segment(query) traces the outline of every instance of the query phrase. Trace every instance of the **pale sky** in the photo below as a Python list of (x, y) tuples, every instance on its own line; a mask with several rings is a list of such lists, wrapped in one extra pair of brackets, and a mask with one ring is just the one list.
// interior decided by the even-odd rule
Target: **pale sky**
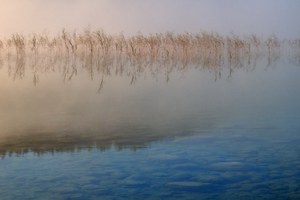
[(79, 31), (89, 26), (93, 29), (103, 28), (108, 33), (113, 33), (135, 34), (139, 32), (146, 33), (167, 32), (165, 31), (180, 32), (197, 32), (203, 30), (217, 32), (223, 34), (229, 34), (232, 32), (236, 34), (242, 34), (257, 33), (258, 35), (267, 36), (273, 33), (282, 38), (289, 38), (300, 37), (300, 0), (190, 0), (0, 0), (0, 36), (9, 35), (16, 32), (20, 32), (26, 34), (33, 32), (41, 32), (46, 31), (52, 33), (56, 33), (63, 28), (72, 31), (75, 29)]

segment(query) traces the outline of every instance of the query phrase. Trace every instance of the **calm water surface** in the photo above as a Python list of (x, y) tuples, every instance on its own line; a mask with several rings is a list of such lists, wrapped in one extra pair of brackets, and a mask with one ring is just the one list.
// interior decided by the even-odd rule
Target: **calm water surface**
[(254, 65), (215, 69), (189, 66), (182, 68), (155, 67), (152, 69), (136, 68), (118, 75), (113, 70), (105, 75), (78, 67), (74, 76), (68, 68), (48, 68), (37, 72), (30, 65), (23, 68), (12, 66), (3, 66), (0, 71), (0, 128), (0, 199), (175, 199), (300, 199), (300, 191), (300, 67), (284, 61), (280, 61), (269, 66), (263, 62)]

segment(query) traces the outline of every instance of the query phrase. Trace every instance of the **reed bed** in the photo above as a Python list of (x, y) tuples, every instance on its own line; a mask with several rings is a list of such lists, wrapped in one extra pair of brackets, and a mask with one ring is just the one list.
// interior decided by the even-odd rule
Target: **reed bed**
[(26, 36), (19, 34), (14, 34), (10, 37), (5, 39), (0, 39), (0, 67), (7, 65), (9, 69), (9, 74), (14, 78), (23, 78), (25, 71), (25, 66), (30, 66), (34, 73), (33, 82), (38, 84), (40, 72), (53, 71), (58, 69), (63, 72), (64, 80), (69, 80), (76, 76), (79, 66), (87, 70), (92, 79), (96, 71), (103, 76), (113, 74), (130, 76), (134, 83), (138, 74), (148, 70), (153, 76), (162, 71), (168, 74), (174, 70), (179, 70), (183, 71), (191, 66), (214, 71), (217, 76), (225, 65), (231, 72), (235, 68), (239, 68), (245, 66), (252, 68), (256, 65), (256, 61), (261, 58), (266, 58), (268, 66), (277, 61), (282, 53), (282, 45), (288, 46), (290, 59), (293, 62), (300, 65), (300, 39), (283, 42), (274, 35), (264, 39), (260, 38), (254, 34), (242, 37), (236, 35), (224, 36), (214, 33), (207, 32), (175, 34), (170, 32), (145, 35), (139, 34), (133, 36), (115, 35), (106, 34), (103, 30), (93, 30), (88, 29), (80, 33), (63, 30), (55, 36), (51, 36), (46, 34), (33, 34)]

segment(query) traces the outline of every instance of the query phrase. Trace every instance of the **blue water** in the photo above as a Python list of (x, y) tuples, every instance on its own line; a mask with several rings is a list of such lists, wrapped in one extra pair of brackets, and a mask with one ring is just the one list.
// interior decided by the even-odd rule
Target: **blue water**
[(157, 143), (146, 149), (120, 151), (113, 148), (102, 152), (96, 149), (84, 150), (67, 153), (45, 154), (40, 156), (30, 153), (20, 156), (12, 156), (1, 161), (0, 182), (1, 199), (121, 199), (125, 198), (134, 199), (298, 199), (300, 195), (300, 144), (300, 138), (297, 130), (264, 127), (260, 128), (233, 127), (222, 129), (217, 129), (201, 135), (175, 139)]
[[(67, 140), (50, 138), (53, 145), (42, 147), (33, 142), (36, 138), (27, 132), (21, 138), (17, 136), (11, 139), (2, 140), (1, 146), (3, 155), (0, 161), (0, 199), (172, 199), (300, 199), (300, 88), (300, 67), (282, 64), (270, 69), (259, 67), (254, 71), (240, 70), (230, 78), (224, 78), (216, 82), (205, 72), (192, 70), (168, 83), (143, 80), (142, 85), (128, 86), (129, 95), (124, 95), (119, 99), (110, 99), (115, 107), (105, 113), (112, 113), (104, 124), (99, 111), (88, 108), (89, 114), (82, 109), (80, 113), (84, 116), (82, 124), (75, 123), (61, 131), (61, 135), (68, 136), (80, 129), (82, 134), (94, 133), (86, 138)], [(97, 101), (85, 100), (92, 104), (91, 108), (102, 108), (99, 104), (109, 105), (103, 98), (109, 93), (95, 94)], [(57, 130), (63, 126), (45, 126), (57, 138)], [(79, 120), (71, 105), (72, 119)], [(108, 132), (110, 126), (115, 124), (114, 131)], [(97, 130), (102, 130), (103, 135), (97, 136)], [(86, 130), (85, 123), (91, 127), (90, 132)], [(30, 125), (18, 123), (21, 128)], [(76, 86), (76, 92), (83, 92)], [(68, 112), (64, 111), (62, 115), (67, 116)], [(108, 91), (113, 87), (108, 85)], [(53, 118), (52, 124), (57, 124)], [(76, 101), (74, 104), (83, 105)], [(10, 126), (6, 130), (13, 130)], [(49, 110), (43, 111), (49, 114)]]

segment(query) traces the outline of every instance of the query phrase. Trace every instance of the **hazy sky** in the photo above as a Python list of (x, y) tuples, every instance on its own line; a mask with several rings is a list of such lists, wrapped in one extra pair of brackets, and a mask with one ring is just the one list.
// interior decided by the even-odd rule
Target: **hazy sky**
[(117, 33), (122, 32), (126, 34), (134, 34), (140, 31), (142, 33), (171, 31), (176, 32), (196, 32), (201, 30), (214, 31), (227, 34), (233, 32), (237, 34), (257, 33), (264, 36), (274, 33), (281, 37), (296, 37), (300, 36), (300, 0), (190, 0), (0, 0), (0, 35), (4, 35), (11, 34), (15, 32), (21, 32), (26, 34), (32, 32), (41, 32), (45, 30), (52, 33), (56, 33), (63, 28), (70, 30), (80, 30), (89, 26), (94, 29), (101, 28), (110, 33)]

